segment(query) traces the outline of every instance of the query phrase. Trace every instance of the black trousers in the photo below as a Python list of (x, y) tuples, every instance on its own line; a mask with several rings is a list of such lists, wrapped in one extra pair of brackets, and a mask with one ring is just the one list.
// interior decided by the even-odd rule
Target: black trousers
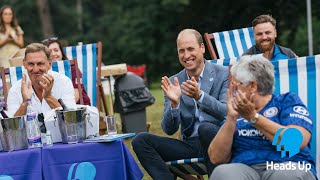
[(198, 131), (198, 137), (193, 137), (183, 141), (176, 139), (166, 137), (162, 137), (155, 135), (147, 133), (140, 133), (136, 136), (132, 142), (133, 149), (142, 165), (152, 178), (156, 180), (168, 179), (173, 179), (173, 176), (170, 172), (165, 162), (174, 160), (195, 158), (200, 157), (204, 157), (209, 176), (213, 170), (215, 166), (210, 162), (207, 151), (210, 144), (212, 140), (217, 133), (219, 129), (219, 127), (211, 123), (205, 122), (200, 125)]

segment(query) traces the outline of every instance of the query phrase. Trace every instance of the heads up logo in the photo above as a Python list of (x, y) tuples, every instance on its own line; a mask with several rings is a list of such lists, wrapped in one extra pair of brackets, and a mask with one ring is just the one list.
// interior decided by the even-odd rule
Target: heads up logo
[[(286, 156), (286, 152), (288, 152), (290, 158), (300, 152), (300, 145), (302, 144), (303, 138), (302, 134), (301, 133), (298, 129), (294, 128), (290, 128), (284, 129), (285, 128), (280, 128), (276, 133), (273, 140), (272, 145), (276, 145), (277, 149), (277, 151), (281, 151), (281, 158), (285, 157)], [(277, 144), (279, 137), (282, 131), (284, 131), (281, 138), (281, 141)]]
[(7, 175), (0, 175), (0, 180), (13, 180), (13, 178), (11, 176)]
[(94, 165), (92, 163), (88, 162), (82, 162), (80, 163), (73, 163), (69, 169), (68, 176), (67, 180), (94, 180), (96, 175), (96, 169)]

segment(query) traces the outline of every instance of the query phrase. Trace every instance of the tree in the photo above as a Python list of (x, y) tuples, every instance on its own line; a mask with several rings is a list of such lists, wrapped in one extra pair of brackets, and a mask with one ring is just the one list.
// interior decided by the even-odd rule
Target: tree
[(39, 15), (41, 22), (42, 30), (44, 37), (53, 37), (54, 35), (54, 30), (53, 25), (51, 19), (50, 10), (48, 0), (37, 0), (37, 6)]
[[(214, 0), (152, 0), (148, 1), (142, 0), (94, 0), (79, 0), (75, 1), (53, 0), (42, 1), (42, 5), (51, 10), (44, 16), (51, 16), (52, 27), (43, 27), (42, 22), (46, 22), (38, 14), (32, 13), (38, 10), (37, 1), (10, 0), (4, 0), (0, 2), (11, 4), (17, 12), (17, 16), (25, 34), (26, 44), (33, 42), (38, 42), (44, 38), (43, 31), (47, 32), (52, 29), (51, 33), (45, 36), (58, 36), (60, 40), (67, 40), (70, 46), (80, 41), (84, 43), (103, 42), (103, 63), (108, 64), (124, 63), (131, 64), (147, 64), (148, 79), (152, 81), (160, 81), (160, 77), (164, 75), (171, 75), (182, 69), (177, 57), (176, 44), (176, 36), (184, 28), (196, 28), (202, 35), (206, 32), (215, 32), (251, 26), (252, 19), (261, 14), (270, 14), (277, 20), (278, 44), (291, 48), (301, 56), (307, 54), (307, 45), (305, 41), (307, 35), (305, 31), (306, 25), (306, 2), (297, 0), (271, 0), (267, 1), (259, 0), (226, 0), (222, 1)], [(312, 6), (314, 22), (314, 30), (318, 27), (317, 23), (320, 18), (320, 1), (312, 1)], [(315, 52), (319, 52), (319, 41), (315, 38)], [(204, 57), (211, 57), (207, 53)]]

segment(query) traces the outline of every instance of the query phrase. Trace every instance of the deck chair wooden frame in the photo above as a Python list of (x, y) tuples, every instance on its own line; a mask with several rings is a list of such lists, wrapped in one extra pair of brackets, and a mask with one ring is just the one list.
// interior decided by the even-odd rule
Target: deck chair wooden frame
[[(1, 77), (2, 81), (4, 94), (5, 100), (5, 102), (7, 102), (7, 98), (9, 89), (7, 86), (6, 80), (6, 76), (10, 74), (9, 68), (5, 68), (1, 67), (0, 69), (1, 73)], [(76, 78), (80, 99), (80, 104), (84, 104), (83, 100), (81, 84), (80, 83), (80, 75), (78, 71), (76, 71)], [(76, 59), (72, 60), (63, 60), (65, 61), (69, 61), (70, 63), (70, 73), (71, 71), (71, 67), (75, 67), (76, 69), (78, 68), (77, 61)], [(62, 62), (64, 61), (60, 61), (58, 62), (54, 62), (52, 63), (57, 63)], [(10, 81), (10, 83), (10, 88), (12, 85)], [(72, 77), (70, 77), (68, 78), (72, 79)], [(71, 73), (70, 74), (71, 76)]]
[[(75, 53), (71, 51), (75, 50), (78, 52), (79, 49), (81, 51), (84, 47), (89, 45), (96, 46), (96, 54), (93, 56), (96, 56), (96, 61), (94, 62), (90, 62), (96, 64), (96, 66), (91, 68), (97, 68), (96, 69), (96, 74), (89, 74), (91, 75), (96, 77), (95, 82), (91, 82), (95, 85), (95, 89), (96, 97), (92, 97), (91, 95), (87, 88), (87, 92), (89, 96), (91, 101), (91, 105), (96, 106), (101, 112), (101, 106), (100, 102), (102, 97), (104, 109), (107, 115), (108, 113), (107, 106), (103, 89), (101, 82), (101, 74), (102, 54), (102, 42), (99, 41), (99, 42), (91, 44), (84, 44), (73, 46), (65, 47), (64, 50), (66, 54), (69, 59), (77, 58), (78, 62), (82, 66), (79, 65), (79, 68), (83, 75), (84, 75), (83, 69), (86, 68), (87, 64), (83, 64), (81, 61), (83, 57), (82, 54), (78, 55), (78, 53), (76, 54), (72, 54)], [(83, 80), (82, 82), (85, 86), (86, 88), (86, 83), (85, 85)], [(94, 102), (92, 98), (96, 98), (95, 99)], [(89, 70), (85, 69), (88, 71), (91, 71)], [(93, 80), (92, 78), (91, 81)]]
[[(209, 52), (212, 59), (221, 59), (237, 57), (241, 56), (245, 51), (255, 44), (253, 31), (252, 27), (247, 27), (249, 28), (244, 28), (227, 31), (212, 33), (204, 33), (204, 38), (207, 45), (207, 48)], [(215, 43), (215, 46), (213, 46), (212, 41), (213, 39)]]
[[(204, 163), (204, 158), (199, 158), (183, 159), (171, 161), (166, 162), (166, 164), (169, 168), (170, 171), (173, 175), (176, 180), (178, 176), (179, 177), (183, 179), (198, 179), (202, 180), (205, 178), (202, 176), (207, 175), (207, 171), (206, 167)], [(196, 178), (192, 176), (192, 175), (196, 175)]]

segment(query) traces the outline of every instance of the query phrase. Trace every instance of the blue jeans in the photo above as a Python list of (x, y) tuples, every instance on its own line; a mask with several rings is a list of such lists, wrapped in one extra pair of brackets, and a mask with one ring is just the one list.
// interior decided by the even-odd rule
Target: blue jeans
[(214, 166), (210, 161), (208, 157), (207, 151), (210, 143), (218, 131), (219, 127), (211, 123), (202, 123), (199, 127), (198, 131), (199, 137), (193, 137), (183, 141), (176, 139), (166, 137), (162, 137), (155, 135), (147, 133), (140, 133), (133, 139), (132, 144), (134, 150), (140, 162), (145, 169), (153, 179), (157, 180), (168, 179), (168, 180), (173, 179), (173, 175), (170, 172), (168, 167), (164, 162), (182, 159), (187, 159), (199, 157), (204, 157), (207, 169), (209, 175), (214, 170)]

